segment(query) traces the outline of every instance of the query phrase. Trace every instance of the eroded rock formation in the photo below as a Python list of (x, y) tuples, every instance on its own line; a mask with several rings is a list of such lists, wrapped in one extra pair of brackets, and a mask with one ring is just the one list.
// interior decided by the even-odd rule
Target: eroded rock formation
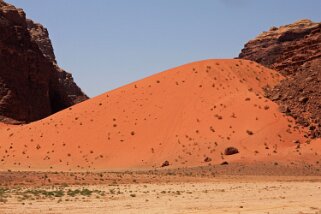
[(54, 52), (49, 38), (48, 31), (42, 25), (34, 23), (32, 20), (28, 20), (23, 10), (15, 7), (0, 0), (0, 120), (6, 122), (29, 122), (37, 120), (82, 101), (88, 98), (75, 83), (71, 75), (60, 68), (56, 63)]
[(301, 124), (310, 128), (310, 138), (321, 137), (321, 23), (315, 23), (309, 20), (301, 20), (292, 24), (279, 27), (272, 27), (268, 32), (264, 32), (254, 39), (248, 42), (240, 53), (239, 58), (252, 60), (262, 64), (268, 67), (279, 71), (287, 77), (284, 81), (272, 89), (267, 89), (267, 96), (280, 104), (281, 111), (292, 116)]

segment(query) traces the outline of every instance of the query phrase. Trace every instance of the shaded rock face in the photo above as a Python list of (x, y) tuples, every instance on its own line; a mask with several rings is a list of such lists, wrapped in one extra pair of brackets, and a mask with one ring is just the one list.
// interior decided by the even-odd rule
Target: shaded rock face
[(0, 0), (0, 120), (8, 123), (21, 122), (29, 122), (41, 119), (51, 114), (87, 99), (87, 97), (73, 81), (72, 76), (57, 66), (52, 46), (46, 29), (42, 26), (26, 19), (26, 16), (22, 9), (18, 9), (11, 5)]
[(248, 42), (240, 53), (239, 58), (247, 59), (255, 61), (278, 71), (287, 77), (287, 78), (274, 88), (267, 88), (266, 92), (268, 97), (280, 104), (280, 109), (282, 112), (292, 116), (303, 126), (309, 127), (310, 131), (309, 137), (313, 138), (317, 137), (321, 137), (321, 23), (315, 23), (309, 20), (301, 20), (292, 24), (279, 27), (272, 27), (268, 32), (264, 32), (254, 39)]
[(67, 93), (68, 97), (72, 102), (74, 104), (81, 102), (89, 98), (81, 91), (81, 90), (74, 81), (72, 75), (59, 67), (57, 64), (52, 44), (50, 38), (49, 40), (49, 35), (48, 30), (41, 25), (42, 24), (35, 23), (31, 20), (27, 19), (28, 30), (29, 30), (31, 37), (32, 41), (33, 41), (37, 44), (43, 55), (55, 65), (57, 73), (58, 81), (60, 89), (66, 93)]
[(31, 36), (31, 39), (35, 42), (36, 42), (40, 50), (42, 51), (43, 55), (51, 61), (56, 63), (56, 59), (54, 53), (52, 44), (50, 39), (49, 38), (49, 34), (46, 28), (44, 28), (41, 24), (35, 23), (32, 20), (28, 19), (27, 20), (27, 26)]

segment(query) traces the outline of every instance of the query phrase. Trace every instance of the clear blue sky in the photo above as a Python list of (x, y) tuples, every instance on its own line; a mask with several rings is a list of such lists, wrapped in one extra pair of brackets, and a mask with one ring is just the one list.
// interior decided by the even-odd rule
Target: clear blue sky
[(164, 70), (173, 67), (193, 61), (212, 58), (232, 58), (237, 56), (245, 43), (263, 31), (273, 26), (288, 24), (303, 18), (308, 18), (317, 22), (321, 22), (321, 0), (176, 0), (56, 0), (7, 0), (8, 2), (24, 9), (28, 17), (46, 26), (49, 31), (59, 65), (72, 73), (79, 86), (90, 96), (95, 96), (125, 84)]

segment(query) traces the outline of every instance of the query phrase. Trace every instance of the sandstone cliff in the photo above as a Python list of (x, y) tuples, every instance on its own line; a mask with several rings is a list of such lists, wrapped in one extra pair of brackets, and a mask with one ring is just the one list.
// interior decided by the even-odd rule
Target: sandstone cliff
[(264, 32), (254, 39), (248, 42), (240, 53), (239, 58), (252, 60), (262, 64), (268, 67), (279, 71), (287, 77), (282, 83), (272, 89), (267, 89), (267, 96), (274, 100), (280, 104), (280, 110), (285, 113), (291, 115), (301, 124), (310, 128), (310, 138), (321, 137), (321, 23), (315, 23), (309, 20), (301, 20), (291, 24), (279, 27), (272, 27), (268, 32)]
[(56, 63), (54, 52), (49, 37), (48, 32), (42, 25), (34, 23), (32, 20), (28, 20), (23, 10), (15, 7), (0, 0), (0, 120), (6, 122), (29, 122), (37, 120), (82, 101), (88, 98), (75, 83), (71, 75), (60, 68)]

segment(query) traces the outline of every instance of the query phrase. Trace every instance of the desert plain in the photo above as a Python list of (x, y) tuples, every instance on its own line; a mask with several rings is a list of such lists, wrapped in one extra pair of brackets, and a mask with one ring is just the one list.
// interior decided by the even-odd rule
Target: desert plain
[[(33, 172), (17, 173), (9, 172), (0, 174), (1, 179), (7, 178), (7, 182), (0, 189), (0, 200), (5, 203), (0, 204), (1, 213), (120, 213), (271, 213), (319, 214), (321, 210), (320, 199), (321, 181), (320, 176), (312, 173), (315, 169), (305, 170), (303, 176), (298, 176), (298, 171), (287, 170), (287, 167), (279, 166), (271, 172), (273, 166), (266, 166), (267, 171), (259, 171), (260, 174), (253, 174), (255, 169), (243, 167), (244, 172), (235, 173), (237, 166), (230, 167), (206, 167), (202, 168), (131, 172), (71, 173), (37, 173)], [(283, 176), (279, 176), (280, 171), (284, 172)], [(219, 174), (226, 170), (226, 174)]]
[(154, 74), (91, 98), (86, 95), (74, 81), (72, 75), (58, 66), (48, 32), (45, 27), (26, 18), (24, 11), (0, 0), (0, 214), (78, 213), (184, 213), (321, 214), (321, 54), (321, 24), (304, 19), (288, 25), (271, 28), (246, 44), (236, 59), (210, 59), (192, 62)]
[(306, 137), (308, 130), (297, 125), (294, 120), (280, 112), (276, 104), (264, 97), (264, 87), (271, 87), (284, 77), (274, 71), (247, 60), (206, 60), (181, 66), (146, 78), (76, 105), (44, 119), (25, 125), (12, 125), (2, 124), (0, 136), (3, 141), (0, 147), (1, 164), (4, 171), (0, 173), (1, 185), (0, 213), (299, 213), (321, 213), (321, 200), (320, 157), (319, 153), (320, 144), (318, 139), (310, 140)]

